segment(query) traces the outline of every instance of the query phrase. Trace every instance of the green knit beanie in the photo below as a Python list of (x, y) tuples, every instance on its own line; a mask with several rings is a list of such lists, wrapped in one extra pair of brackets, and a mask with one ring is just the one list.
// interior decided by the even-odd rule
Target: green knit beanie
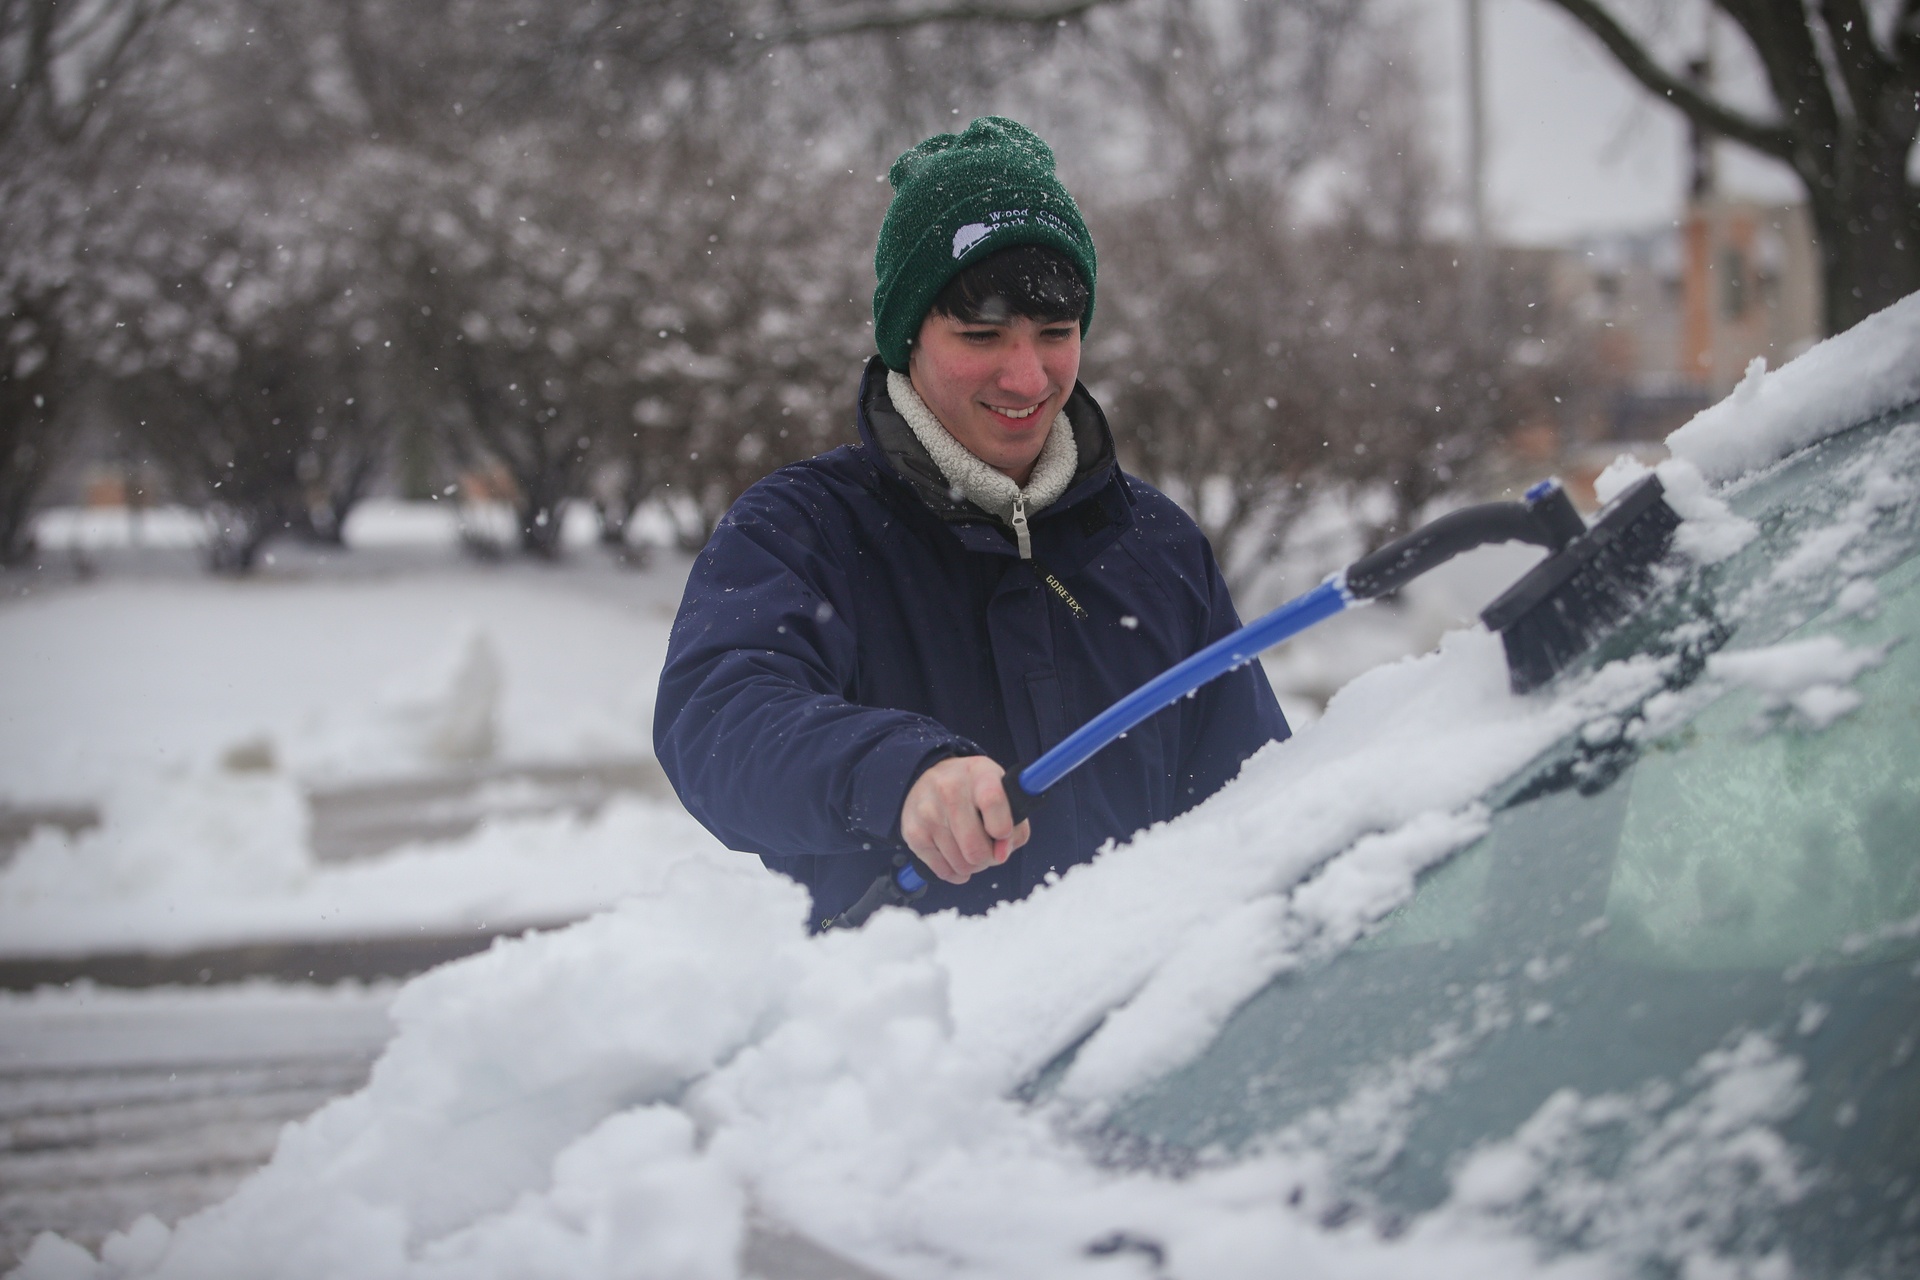
[(1094, 246), (1075, 202), (1055, 176), (1053, 151), (1036, 134), (1011, 119), (993, 116), (975, 119), (962, 134), (937, 134), (906, 151), (893, 165), (887, 177), (895, 193), (881, 228), (875, 261), (878, 283), (872, 300), (877, 349), (888, 368), (905, 373), (911, 339), (915, 338), (935, 297), (956, 273), (998, 250), (1024, 244), (1050, 245), (1072, 261), (1088, 289), (1088, 302), (1080, 320), (1083, 335), (1092, 317), (1096, 267)]

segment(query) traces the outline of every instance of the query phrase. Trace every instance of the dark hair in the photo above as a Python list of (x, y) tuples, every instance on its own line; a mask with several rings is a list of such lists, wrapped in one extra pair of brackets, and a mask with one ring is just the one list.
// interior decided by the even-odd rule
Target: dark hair
[(1090, 296), (1085, 283), (1065, 253), (1046, 245), (1023, 243), (994, 253), (956, 273), (933, 299), (928, 311), (952, 317), (963, 323), (1001, 323), (1017, 315), (1044, 322), (1078, 319), (1084, 313)]

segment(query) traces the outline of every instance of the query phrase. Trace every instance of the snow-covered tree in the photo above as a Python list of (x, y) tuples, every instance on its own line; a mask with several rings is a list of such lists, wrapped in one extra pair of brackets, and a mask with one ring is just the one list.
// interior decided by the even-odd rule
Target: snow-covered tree
[(74, 192), (63, 184), (30, 185), (0, 176), (0, 218), (4, 218), (6, 237), (0, 241), (0, 565), (16, 564), (31, 552), (31, 521), (39, 491), (59, 455), (58, 411), (63, 383), (64, 311), (76, 246), (73, 229), (81, 213)]
[(41, 486), (58, 459), (65, 439), (60, 420), (68, 357), (74, 346), (65, 330), (71, 280), (82, 268), (79, 231), (93, 194), (102, 185), (99, 170), (114, 141), (103, 105), (116, 99), (127, 71), (150, 53), (153, 29), (179, 0), (95, 0), (82, 4), (50, 0), (0, 0), (0, 565), (16, 564), (31, 551), (31, 519)]
[(223, 570), (246, 570), (269, 539), (286, 534), (337, 542), (347, 516), (380, 471), (388, 447), (395, 367), (379, 320), (387, 307), (366, 241), (356, 233), (357, 218), (316, 188), (289, 188), (201, 170), (177, 169), (121, 202), (109, 230), (120, 248), (109, 268), (90, 271), (75, 326), (88, 340), (93, 360), (113, 379), (122, 414), (179, 496), (202, 504), (212, 517), (211, 564)]

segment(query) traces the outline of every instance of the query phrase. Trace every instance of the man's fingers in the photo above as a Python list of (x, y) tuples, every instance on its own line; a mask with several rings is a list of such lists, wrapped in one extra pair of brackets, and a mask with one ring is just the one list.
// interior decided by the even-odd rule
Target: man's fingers
[(970, 872), (979, 870), (994, 863), (994, 842), (982, 826), (977, 812), (970, 803), (962, 803), (950, 811), (949, 833), (953, 841), (957, 855), (956, 861), (962, 862)]
[(935, 875), (949, 883), (962, 884), (970, 877), (972, 870), (959, 855), (959, 850), (950, 833), (936, 821), (930, 825), (925, 835), (924, 848), (914, 848), (915, 852)]
[(1010, 855), (1025, 844), (1030, 837), (1030, 827), (1024, 819), (1009, 837), (999, 838), (994, 841), (994, 863), (999, 864), (1004, 863)]
[(952, 884), (965, 884), (975, 869), (964, 856), (950, 831), (941, 830), (936, 833), (937, 849), (945, 868), (940, 877)]
[[(982, 824), (977, 805), (977, 788), (969, 777), (956, 770), (940, 790), (945, 825), (958, 855), (956, 861), (962, 863), (969, 872), (976, 871), (994, 863), (993, 840)], [(972, 766), (973, 760), (961, 762)]]
[(937, 838), (928, 843), (926, 848), (913, 850), (931, 872), (940, 879), (949, 883), (962, 884), (969, 878), (970, 872), (956, 860), (950, 841)]
[(986, 833), (996, 841), (1004, 841), (1012, 835), (1015, 826), (1004, 786), (1004, 774), (994, 762), (982, 760), (983, 767), (976, 771), (974, 779), (973, 800)]
[(912, 788), (903, 809), (901, 828), (904, 841), (938, 878), (953, 884), (965, 883), (975, 872), (1002, 863), (1031, 837), (1026, 822), (1015, 826), (1002, 781), (1003, 769), (986, 756), (943, 760), (925, 772)]

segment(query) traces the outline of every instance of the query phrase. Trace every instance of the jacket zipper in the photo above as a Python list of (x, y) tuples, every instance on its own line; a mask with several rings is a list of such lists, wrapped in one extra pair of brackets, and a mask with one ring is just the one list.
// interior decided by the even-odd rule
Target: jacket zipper
[(1031, 544), (1027, 516), (1026, 500), (1024, 495), (1016, 494), (1013, 501), (1013, 506), (1010, 522), (1016, 536), (1020, 559), (1031, 560)]

